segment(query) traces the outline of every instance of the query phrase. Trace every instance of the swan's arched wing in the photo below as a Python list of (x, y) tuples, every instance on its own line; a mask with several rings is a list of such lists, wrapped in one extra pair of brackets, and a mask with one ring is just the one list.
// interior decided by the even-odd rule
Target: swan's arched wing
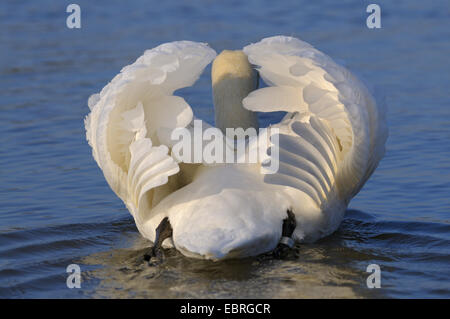
[(278, 36), (264, 39), (258, 43), (249, 45), (244, 48), (250, 62), (258, 67), (259, 74), (270, 87), (260, 89), (253, 92), (242, 102), (248, 110), (265, 112), (280, 111), (290, 112), (279, 126), (282, 130), (279, 136), (279, 154), (280, 168), (277, 174), (266, 175), (265, 180), (270, 183), (292, 186), (306, 192), (319, 203), (335, 184), (342, 199), (349, 199), (356, 194), (375, 169), (384, 154), (384, 147), (387, 136), (384, 110), (377, 106), (372, 96), (364, 85), (346, 69), (338, 65), (327, 56), (306, 43), (291, 37)]
[[(91, 112), (86, 118), (85, 123), (87, 140), (92, 148), (94, 157), (110, 186), (114, 191), (129, 207), (135, 218), (142, 205), (151, 207), (155, 196), (153, 189), (168, 183), (169, 177), (179, 172), (180, 167), (170, 154), (170, 134), (174, 128), (186, 127), (193, 121), (193, 111), (183, 98), (172, 95), (175, 90), (192, 85), (199, 77), (203, 70), (215, 57), (216, 52), (205, 44), (187, 41), (181, 41), (164, 44), (147, 51), (132, 64), (127, 66), (98, 94), (94, 94), (88, 101)], [(170, 184), (163, 192), (170, 192)]]

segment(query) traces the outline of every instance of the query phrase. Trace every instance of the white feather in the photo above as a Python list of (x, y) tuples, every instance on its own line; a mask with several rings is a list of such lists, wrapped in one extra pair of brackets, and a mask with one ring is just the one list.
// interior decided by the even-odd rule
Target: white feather
[[(277, 78), (269, 76), (269, 84), (274, 86), (252, 92), (244, 101), (244, 107), (252, 110), (266, 112), (279, 110), (309, 114), (309, 120), (300, 122), (289, 122), (294, 128), (290, 134), (298, 139), (298, 144), (285, 142), (283, 146), (286, 150), (303, 156), (309, 152), (301, 149), (299, 145), (306, 147), (310, 145), (320, 153), (311, 156), (326, 159), (329, 168), (336, 172), (336, 183), (341, 199), (348, 202), (363, 185), (381, 158), (387, 134), (386, 127), (378, 124), (382, 117), (382, 110), (377, 107), (367, 88), (348, 71), (335, 63), (327, 56), (301, 41), (293, 38), (279, 36), (265, 39), (258, 43), (245, 47), (244, 52), (249, 56), (249, 60), (262, 70), (271, 69), (278, 74)], [(294, 98), (294, 93), (289, 94), (289, 107), (285, 107), (285, 100), (274, 97), (269, 100), (267, 92), (286, 92), (285, 81), (293, 83), (289, 91), (295, 92), (300, 97)], [(316, 125), (322, 121), (329, 124), (330, 131)], [(307, 121), (314, 121), (316, 128), (312, 130)], [(328, 167), (323, 163), (317, 162), (323, 168)], [(283, 83), (278, 82), (278, 78), (284, 78)]]

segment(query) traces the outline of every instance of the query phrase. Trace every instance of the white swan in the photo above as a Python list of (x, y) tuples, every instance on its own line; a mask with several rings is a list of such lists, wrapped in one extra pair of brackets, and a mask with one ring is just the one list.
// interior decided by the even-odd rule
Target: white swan
[[(276, 126), (280, 131), (278, 149), (279, 153), (279, 171), (274, 174), (260, 174), (261, 164), (217, 164), (213, 165), (178, 162), (172, 155), (170, 134), (174, 128), (185, 127), (192, 130), (193, 111), (183, 98), (173, 95), (175, 90), (192, 85), (217, 54), (207, 44), (185, 41), (167, 43), (147, 51), (132, 64), (125, 67), (99, 94), (95, 94), (87, 101), (91, 110), (85, 121), (87, 139), (93, 151), (93, 155), (113, 191), (122, 199), (133, 216), (140, 233), (151, 241), (155, 241), (155, 230), (167, 216), (173, 231), (166, 235), (165, 245), (172, 245), (186, 256), (216, 260), (226, 258), (251, 256), (274, 250), (282, 237), (282, 225), (289, 209), (295, 214), (296, 226), (292, 238), (299, 242), (312, 242), (331, 233), (338, 228), (350, 199), (355, 196), (376, 168), (384, 153), (387, 130), (384, 111), (378, 107), (369, 91), (354, 75), (308, 44), (293, 37), (275, 36), (247, 46), (241, 51), (224, 51), (214, 61), (212, 71), (213, 93), (217, 127), (258, 127), (256, 112), (286, 111), (287, 115)], [(269, 87), (257, 89), (257, 79), (250, 63), (256, 66), (260, 76)]]

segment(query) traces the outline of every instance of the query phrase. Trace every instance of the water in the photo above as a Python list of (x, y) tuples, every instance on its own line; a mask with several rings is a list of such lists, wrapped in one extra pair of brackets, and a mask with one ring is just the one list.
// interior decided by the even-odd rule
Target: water
[[(104, 5), (78, 0), (82, 10), (82, 29), (73, 31), (65, 27), (67, 3), (58, 1), (2, 1), (0, 5), (0, 234), (0, 297), (16, 298), (157, 297), (388, 297), (418, 298), (450, 297), (450, 114), (449, 101), (450, 11), (448, 1), (377, 1), (382, 10), (382, 30), (369, 30), (365, 25), (367, 1), (323, 1), (321, 5), (310, 1), (236, 1), (232, 2), (192, 1), (179, 2), (111, 1)], [(119, 199), (112, 193), (91, 156), (91, 151), (84, 137), (83, 117), (88, 113), (87, 97), (100, 90), (123, 66), (132, 62), (146, 49), (168, 41), (184, 39), (207, 42), (217, 50), (236, 49), (265, 37), (279, 34), (298, 36), (359, 73), (374, 86), (383, 90), (389, 107), (390, 135), (384, 160), (360, 194), (352, 201), (344, 222), (336, 233), (312, 245), (301, 245), (298, 259), (279, 261), (263, 256), (244, 260), (215, 263), (188, 259), (170, 250), (163, 266), (150, 268), (140, 261), (148, 244), (138, 233), (130, 216)], [(208, 70), (196, 85), (182, 92), (199, 116), (211, 122), (213, 118)], [(72, 263), (80, 264), (82, 271), (82, 289), (66, 288), (66, 266)], [(382, 272), (380, 289), (367, 289), (365, 268), (372, 263), (379, 264)]]

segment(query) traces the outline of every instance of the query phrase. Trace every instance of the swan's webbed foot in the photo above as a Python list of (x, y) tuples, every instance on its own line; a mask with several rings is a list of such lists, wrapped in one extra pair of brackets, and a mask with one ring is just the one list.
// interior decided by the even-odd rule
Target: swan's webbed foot
[(165, 239), (171, 237), (173, 232), (168, 217), (165, 217), (160, 223), (156, 229), (155, 241), (153, 246), (150, 250), (149, 253), (144, 255), (144, 260), (149, 262), (149, 264), (153, 264), (155, 259), (158, 261), (161, 261), (163, 256), (162, 253), (162, 244)]
[(296, 227), (296, 220), (295, 216), (291, 210), (287, 210), (288, 217), (283, 220), (282, 229), (282, 236), (279, 243), (273, 252), (273, 256), (278, 259), (284, 259), (289, 256), (290, 253), (293, 249), (295, 243), (292, 237)]

